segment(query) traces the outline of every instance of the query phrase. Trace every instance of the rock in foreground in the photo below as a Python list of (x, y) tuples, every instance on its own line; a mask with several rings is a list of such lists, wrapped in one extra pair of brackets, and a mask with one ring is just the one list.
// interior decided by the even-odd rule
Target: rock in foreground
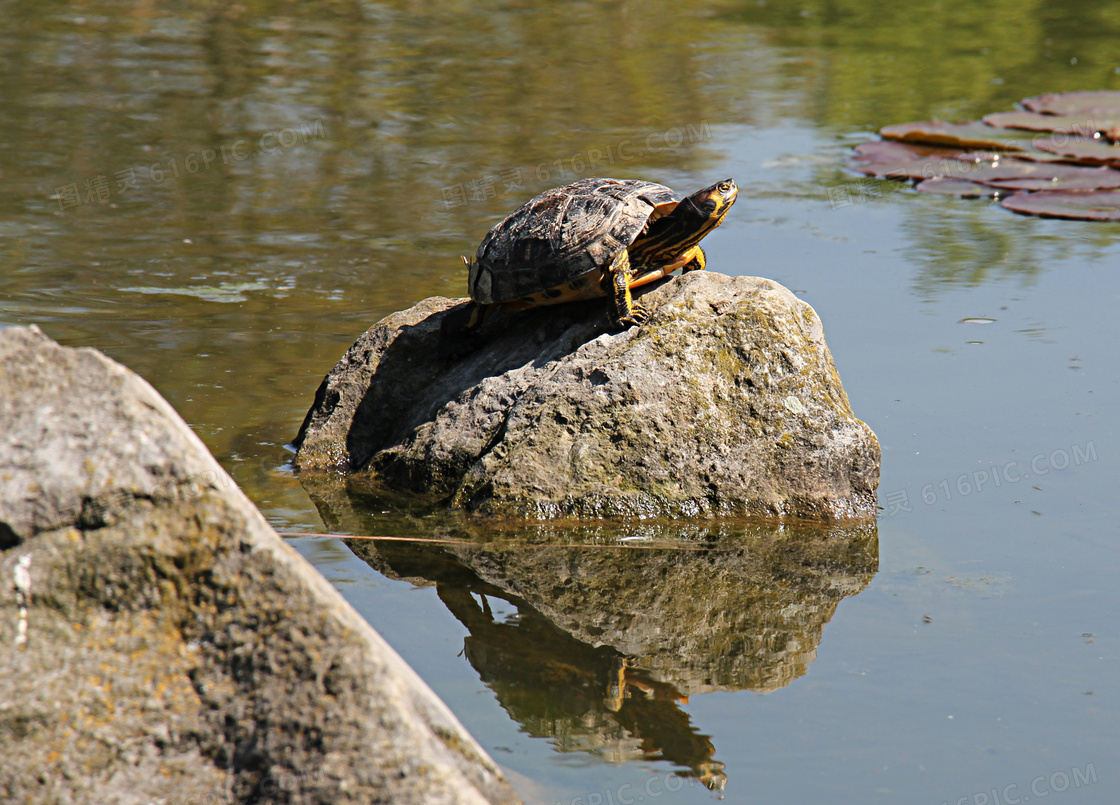
[(146, 382), (94, 350), (62, 348), (33, 327), (0, 330), (0, 746), (0, 802), (126, 803), (517, 803), (497, 768), (439, 700), (327, 582), (278, 536), (166, 402)]
[(733, 278), (708, 271), (677, 277), (641, 295), (651, 317), (644, 326), (613, 334), (602, 300), (531, 310), (496, 318), (479, 347), (456, 359), (440, 329), (445, 317), (458, 314), (464, 301), (432, 298), (383, 320), (361, 336), (323, 382), (296, 440), (299, 468), (360, 471), (389, 488), (445, 498), (453, 505), (506, 516), (541, 518), (569, 516), (751, 516), (821, 520), (874, 518), (881, 451), (874, 433), (853, 414), (825, 342), (821, 323), (812, 308), (774, 281), (750, 277)]

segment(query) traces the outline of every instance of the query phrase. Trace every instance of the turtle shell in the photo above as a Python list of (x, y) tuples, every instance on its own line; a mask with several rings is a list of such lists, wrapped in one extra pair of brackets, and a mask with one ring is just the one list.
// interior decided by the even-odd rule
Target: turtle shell
[(665, 215), (675, 207), (681, 196), (666, 186), (646, 181), (590, 178), (544, 192), (520, 207), (490, 231), (479, 246), (475, 261), (470, 267), (468, 285), (471, 299), (484, 305), (515, 300), (535, 301), (535, 294), (576, 282), (590, 274), (597, 278), (609, 265), (621, 249), (628, 248), (642, 231), (652, 214)]

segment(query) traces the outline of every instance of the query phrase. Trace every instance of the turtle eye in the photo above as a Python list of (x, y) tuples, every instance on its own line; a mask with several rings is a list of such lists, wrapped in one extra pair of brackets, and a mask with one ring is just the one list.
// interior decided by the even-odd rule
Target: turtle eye
[(725, 180), (724, 182), (720, 182), (717, 186), (717, 189), (721, 194), (725, 194), (729, 192), (731, 188), (731, 184)]

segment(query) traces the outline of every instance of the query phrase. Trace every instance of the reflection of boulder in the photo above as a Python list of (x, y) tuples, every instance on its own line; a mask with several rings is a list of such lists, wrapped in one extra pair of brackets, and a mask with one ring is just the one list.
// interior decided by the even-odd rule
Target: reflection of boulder
[[(427, 555), (443, 553), (460, 563), (503, 598), (521, 600), (567, 635), (591, 647), (608, 647), (686, 696), (717, 690), (771, 690), (782, 687), (805, 672), (838, 601), (863, 589), (877, 568), (877, 538), (874, 528), (817, 533), (774, 527), (752, 527), (709, 546), (645, 549), (618, 546), (520, 546), (507, 548), (459, 546), (411, 548)], [(384, 557), (387, 545), (355, 540), (350, 546), (366, 560), (373, 550)], [(387, 570), (437, 581), (420, 561), (406, 574), (390, 563)]]
[[(655, 758), (670, 760), (717, 788), (723, 778), (711, 740), (697, 733), (678, 703), (692, 695), (717, 690), (770, 691), (785, 686), (805, 672), (839, 600), (863, 590), (878, 568), (877, 533), (874, 527), (830, 528), (672, 524), (606, 525), (569, 528), (536, 526), (506, 533), (485, 530), (475, 521), (416, 513), (416, 534), (450, 540), (441, 544), (353, 539), (346, 542), (359, 557), (383, 574), (422, 585), (435, 583), (441, 599), (469, 631), (466, 656), (508, 711), (530, 734), (550, 737), (561, 750), (586, 750), (612, 760)], [(401, 533), (376, 514), (358, 514), (351, 500), (370, 512), (384, 507), (339, 483), (318, 483), (310, 490), (328, 527), (348, 533)], [(640, 537), (639, 541), (620, 544), (620, 537)]]
[[(677, 703), (688, 699), (671, 685), (660, 681), (609, 646), (595, 646), (565, 633), (521, 598), (483, 581), (456, 555), (435, 547), (408, 543), (347, 540), (353, 551), (384, 574), (422, 584), (435, 582), (440, 599), (471, 634), (465, 639), (465, 656), (510, 715), (530, 736), (550, 738), (559, 751), (587, 751), (614, 762), (658, 758), (667, 760), (701, 778), (710, 788), (724, 787), (723, 765), (711, 758), (715, 750), (708, 736), (697, 733)], [(505, 614), (512, 604), (517, 614)]]

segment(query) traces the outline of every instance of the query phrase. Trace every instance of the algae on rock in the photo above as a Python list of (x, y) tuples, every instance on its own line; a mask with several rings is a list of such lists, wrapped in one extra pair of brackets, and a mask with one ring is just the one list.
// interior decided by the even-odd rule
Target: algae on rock
[(438, 698), (323, 577), (278, 536), (171, 407), (141, 378), (92, 349), (65, 349), (33, 327), (0, 330), (0, 578), (0, 744), (0, 798), (5, 802), (121, 803), (266, 801), (280, 803), (514, 803), (519, 801), (497, 768)]
[(875, 517), (880, 450), (873, 432), (853, 415), (813, 308), (773, 281), (751, 277), (729, 277), (709, 271), (688, 274), (645, 291), (641, 303), (652, 312), (645, 325), (614, 334), (601, 304), (581, 303), (535, 309), (499, 318), (480, 347), (460, 358), (450, 355), (440, 324), (463, 301), (433, 298), (384, 319), (360, 337), (322, 384), (297, 438), (297, 466), (303, 471), (332, 468), (362, 473), (373, 483), (439, 498), (469, 510), (525, 518), (621, 516), (750, 516), (820, 520), (869, 519)]

